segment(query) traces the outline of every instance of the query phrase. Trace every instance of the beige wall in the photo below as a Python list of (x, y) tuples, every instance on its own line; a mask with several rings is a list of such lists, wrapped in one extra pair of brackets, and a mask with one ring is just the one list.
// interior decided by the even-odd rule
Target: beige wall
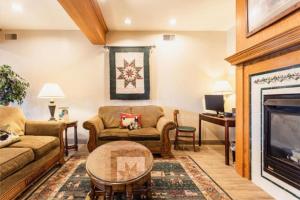
[[(227, 44), (226, 57), (233, 55), (236, 51), (236, 27), (234, 26), (227, 31)], [(228, 80), (233, 88), (235, 94), (236, 84), (235, 73), (236, 68), (235, 66), (228, 63), (228, 72), (227, 76)], [(226, 106), (230, 108), (237, 107), (235, 106), (236, 102), (236, 95), (234, 94), (227, 97)]]
[[(0, 64), (11, 64), (15, 70), (28, 80), (31, 84), (26, 100), (22, 106), (28, 118), (37, 119), (48, 119), (47, 100), (36, 98), (44, 82), (56, 82), (61, 86), (66, 95), (65, 99), (57, 100), (58, 106), (69, 106), (71, 118), (78, 119), (81, 123), (89, 117), (95, 114), (99, 105), (125, 105), (156, 104), (164, 107), (169, 117), (171, 118), (172, 108), (178, 108), (183, 112), (180, 119), (184, 124), (198, 127), (198, 113), (203, 111), (203, 95), (212, 92), (212, 84), (219, 79), (232, 79), (229, 66), (224, 60), (227, 50), (227, 32), (177, 32), (175, 41), (162, 41), (162, 33), (156, 32), (112, 32), (107, 35), (108, 45), (153, 45), (157, 46), (152, 51), (150, 61), (151, 93), (151, 100), (143, 101), (110, 101), (109, 96), (109, 84), (108, 51), (102, 47), (93, 45), (78, 31), (18, 31), (18, 41), (6, 41), (0, 44)], [(205, 140), (213, 140), (223, 138), (223, 129), (206, 123), (203, 132)], [(80, 128), (81, 137), (87, 137), (86, 132)]]

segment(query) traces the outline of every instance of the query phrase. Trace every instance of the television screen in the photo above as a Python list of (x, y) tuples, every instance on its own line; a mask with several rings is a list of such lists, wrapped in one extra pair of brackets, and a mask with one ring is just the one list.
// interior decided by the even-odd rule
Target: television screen
[(224, 112), (224, 99), (223, 95), (205, 95), (205, 98), (206, 110), (212, 110), (218, 112), (216, 113), (220, 112)]

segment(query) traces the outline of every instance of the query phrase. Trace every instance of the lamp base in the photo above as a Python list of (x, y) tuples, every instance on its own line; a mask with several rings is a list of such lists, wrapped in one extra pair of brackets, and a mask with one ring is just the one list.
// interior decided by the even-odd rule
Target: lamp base
[(57, 121), (55, 117), (51, 118), (53, 117), (49, 118), (48, 122), (49, 121)]
[(51, 100), (48, 106), (49, 108), (50, 113), (51, 117), (50, 117), (49, 121), (56, 121), (56, 118), (54, 117), (55, 111), (56, 106), (54, 101), (52, 100)]

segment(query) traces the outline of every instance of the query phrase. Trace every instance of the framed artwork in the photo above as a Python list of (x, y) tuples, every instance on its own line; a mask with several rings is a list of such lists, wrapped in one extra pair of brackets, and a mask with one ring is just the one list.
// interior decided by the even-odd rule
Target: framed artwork
[(69, 108), (67, 107), (59, 107), (59, 120), (68, 121), (69, 121)]
[(286, 16), (299, 8), (300, 8), (300, 0), (246, 0), (247, 8), (247, 37), (248, 37), (269, 26), (275, 22)]
[(115, 100), (117, 99), (122, 100), (142, 100), (150, 98), (150, 86), (149, 63), (149, 57), (150, 47), (109, 47), (110, 78), (110, 99)]

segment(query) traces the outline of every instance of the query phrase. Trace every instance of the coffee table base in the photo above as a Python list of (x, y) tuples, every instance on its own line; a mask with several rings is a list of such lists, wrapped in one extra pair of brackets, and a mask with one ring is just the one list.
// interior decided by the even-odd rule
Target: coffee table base
[(125, 193), (126, 195), (126, 199), (128, 200), (132, 200), (133, 198), (133, 194), (140, 194), (142, 199), (152, 199), (151, 188), (151, 171), (149, 174), (133, 183), (126, 184), (108, 185), (98, 184), (91, 181), (91, 190), (89, 195), (91, 200), (97, 200), (99, 196), (104, 196), (104, 200), (113, 200), (114, 194), (117, 193)]

